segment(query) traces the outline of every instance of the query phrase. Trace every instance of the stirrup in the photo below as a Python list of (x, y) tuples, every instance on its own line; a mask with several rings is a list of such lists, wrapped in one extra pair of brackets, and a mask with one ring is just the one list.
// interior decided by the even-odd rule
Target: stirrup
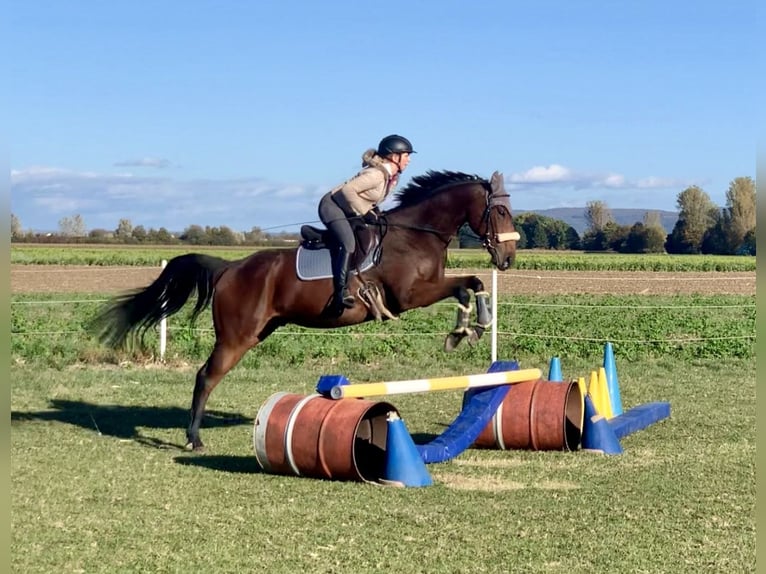
[(356, 300), (354, 296), (347, 290), (349, 289), (344, 289), (341, 294), (340, 301), (341, 305), (346, 308), (352, 308), (356, 305)]

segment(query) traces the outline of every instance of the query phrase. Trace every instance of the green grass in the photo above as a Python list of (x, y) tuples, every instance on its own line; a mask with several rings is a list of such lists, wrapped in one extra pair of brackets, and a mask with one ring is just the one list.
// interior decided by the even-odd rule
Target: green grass
[[(742, 296), (682, 297), (553, 296), (500, 299), (499, 357), (546, 370), (551, 355), (560, 356), (564, 377), (585, 376), (601, 363), (604, 338), (613, 339), (624, 408), (654, 401), (670, 401), (672, 417), (623, 439), (624, 454), (613, 458), (590, 453), (468, 450), (452, 461), (428, 466), (436, 485), (416, 490), (268, 475), (260, 471), (252, 451), (252, 424), (261, 404), (276, 391), (311, 394), (321, 374), (340, 373), (357, 382), (483, 373), (489, 364), (489, 339), (446, 355), (440, 344), (456, 318), (453, 305), (440, 305), (403, 315), (402, 320), (335, 331), (311, 331), (288, 327), (251, 352), (212, 393), (201, 435), (209, 448), (205, 455), (183, 451), (194, 374), (213, 344), (208, 314), (191, 329), (186, 311), (172, 318), (167, 365), (153, 363), (148, 355), (111, 353), (99, 348), (82, 328), (104, 299), (101, 295), (12, 296), (11, 331), (11, 572), (379, 572), (755, 572), (755, 298)], [(439, 434), (460, 410), (461, 393), (443, 392), (391, 397), (412, 434)], [(147, 342), (156, 349), (156, 333)]]
[[(515, 269), (557, 270), (656, 271), (680, 272), (705, 271), (755, 271), (756, 258), (751, 256), (685, 255), (645, 254), (641, 255), (555, 251), (519, 250)], [(210, 253), (228, 259), (237, 259), (245, 257), (259, 248), (241, 247), (173, 246), (58, 245), (15, 244), (11, 245), (11, 264), (97, 265), (110, 266), (159, 266), (161, 260), (191, 252)], [(479, 249), (453, 249), (448, 252), (447, 264), (448, 268), (491, 268), (491, 262), (486, 251)]]
[[(262, 474), (252, 456), (252, 420), (263, 401), (275, 391), (309, 393), (328, 365), (326, 360), (293, 365), (278, 358), (263, 358), (258, 368), (238, 367), (213, 393), (203, 434), (209, 452), (203, 456), (181, 451), (194, 368), (76, 366), (60, 369), (12, 364), (11, 482), (12, 486), (11, 571), (18, 572), (346, 572), (755, 572), (755, 368), (753, 359), (623, 360), (617, 347), (617, 365), (625, 407), (659, 399), (672, 402), (672, 418), (623, 439), (624, 455), (610, 458), (585, 452), (467, 451), (451, 462), (429, 466), (436, 485), (421, 489), (399, 489)], [(412, 433), (437, 432), (454, 417), (460, 405), (460, 394), (445, 392), (398, 397), (394, 401)], [(365, 366), (343, 359), (331, 367), (362, 379), (407, 378), (440, 374), (435, 357), (427, 369), (417, 360), (386, 357)], [(487, 361), (468, 355), (461, 372), (483, 372)], [(583, 370), (593, 361), (563, 357), (564, 369)], [(523, 366), (535, 366), (533, 359), (520, 356)]]
[[(593, 356), (594, 345), (609, 339), (618, 345), (625, 360), (644, 358), (673, 358), (682, 361), (704, 358), (755, 357), (755, 296), (620, 296), (573, 295), (569, 296), (520, 296), (498, 299), (498, 357), (531, 356), (543, 361), (554, 355), (586, 359)], [(475, 360), (488, 358), (489, 332), (481, 344), (447, 356), (439, 350), (446, 334), (455, 325), (455, 305), (445, 303), (403, 314), (399, 321), (365, 324), (339, 330), (325, 331), (288, 326), (279, 330), (243, 360), (244, 366), (256, 368), (266, 359), (279, 359), (291, 364), (302, 364), (306, 361), (329, 362), (341, 359), (364, 364), (387, 358), (418, 361), (458, 369), (467, 358)], [(158, 334), (151, 331), (146, 338), (147, 352), (130, 355), (111, 352), (98, 346), (85, 328), (105, 300), (102, 295), (13, 295), (11, 305), (11, 350), (16, 361), (62, 368), (75, 363), (116, 363), (131, 358), (136, 360), (149, 358), (158, 351)], [(210, 313), (206, 311), (194, 325), (189, 322), (190, 304), (183, 311), (168, 320), (169, 335), (166, 359), (172, 362), (202, 362), (210, 352), (214, 338)]]

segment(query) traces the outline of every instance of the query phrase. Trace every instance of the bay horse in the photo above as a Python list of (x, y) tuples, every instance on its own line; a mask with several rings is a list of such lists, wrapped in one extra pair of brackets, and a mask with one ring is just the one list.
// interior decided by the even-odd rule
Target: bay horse
[[(501, 173), (495, 172), (489, 181), (476, 175), (447, 171), (428, 171), (395, 193), (395, 207), (380, 214), (380, 255), (378, 263), (370, 269), (350, 276), (349, 289), (357, 294), (356, 305), (338, 315), (328, 315), (327, 307), (333, 292), (332, 279), (301, 281), (296, 270), (297, 248), (260, 250), (240, 260), (228, 260), (204, 254), (185, 254), (172, 258), (156, 280), (148, 286), (116, 297), (98, 312), (93, 326), (101, 342), (116, 348), (126, 343), (130, 335), (142, 335), (165, 318), (179, 311), (197, 290), (197, 299), (192, 315), (193, 321), (211, 302), (215, 341), (211, 354), (196, 375), (187, 433), (187, 448), (203, 450), (200, 428), (209, 394), (246, 353), (286, 323), (315, 328), (339, 328), (379, 318), (395, 318), (402, 312), (430, 305), (453, 295), (459, 303), (457, 324), (445, 342), (445, 350), (451, 350), (465, 337), (474, 343), (492, 321), (488, 295), (481, 280), (475, 275), (445, 277), (447, 246), (465, 223), (480, 237), (495, 267), (503, 272), (514, 263), (518, 234), (514, 227), (510, 204)], [(477, 323), (469, 327), (471, 308), (470, 289), (477, 303)]]

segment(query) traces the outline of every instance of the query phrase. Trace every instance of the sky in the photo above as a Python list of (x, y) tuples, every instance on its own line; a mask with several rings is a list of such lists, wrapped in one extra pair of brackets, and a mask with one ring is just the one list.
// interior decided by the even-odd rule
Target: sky
[(391, 132), (407, 136), (417, 151), (399, 185), (428, 170), (459, 170), (489, 178), (494, 170), (502, 171), (514, 211), (583, 206), (589, 201), (604, 201), (608, 207), (675, 210), (677, 195), (690, 185), (698, 185), (721, 207), (732, 179), (756, 174), (756, 2), (589, 1), (421, 0), (379, 2), (271, 0), (129, 0), (16, 0), (9, 7), (2, 32), (9, 56), (6, 87), (0, 95), (10, 159), (11, 209), (25, 230), (56, 231), (62, 218), (80, 214), (87, 228), (113, 230), (124, 217), (136, 225), (180, 231), (192, 224), (294, 232), (302, 223), (318, 221), (316, 206), (323, 193), (357, 173), (363, 152)]

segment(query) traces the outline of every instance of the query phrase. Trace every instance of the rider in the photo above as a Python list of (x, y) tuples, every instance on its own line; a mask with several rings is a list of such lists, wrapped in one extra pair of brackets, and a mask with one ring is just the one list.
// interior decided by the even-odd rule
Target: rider
[(383, 138), (376, 149), (367, 149), (362, 156), (362, 170), (350, 179), (332, 189), (321, 198), (318, 208), (319, 217), (331, 233), (334, 240), (331, 245), (334, 292), (332, 300), (332, 307), (338, 314), (342, 314), (343, 310), (354, 306), (354, 299), (347, 287), (350, 258), (356, 247), (355, 236), (348, 218), (366, 218), (375, 217), (378, 213), (377, 207), (390, 193), (398, 183), (399, 176), (406, 168), (410, 160), (410, 154), (415, 153), (409, 140), (399, 135), (393, 134)]

